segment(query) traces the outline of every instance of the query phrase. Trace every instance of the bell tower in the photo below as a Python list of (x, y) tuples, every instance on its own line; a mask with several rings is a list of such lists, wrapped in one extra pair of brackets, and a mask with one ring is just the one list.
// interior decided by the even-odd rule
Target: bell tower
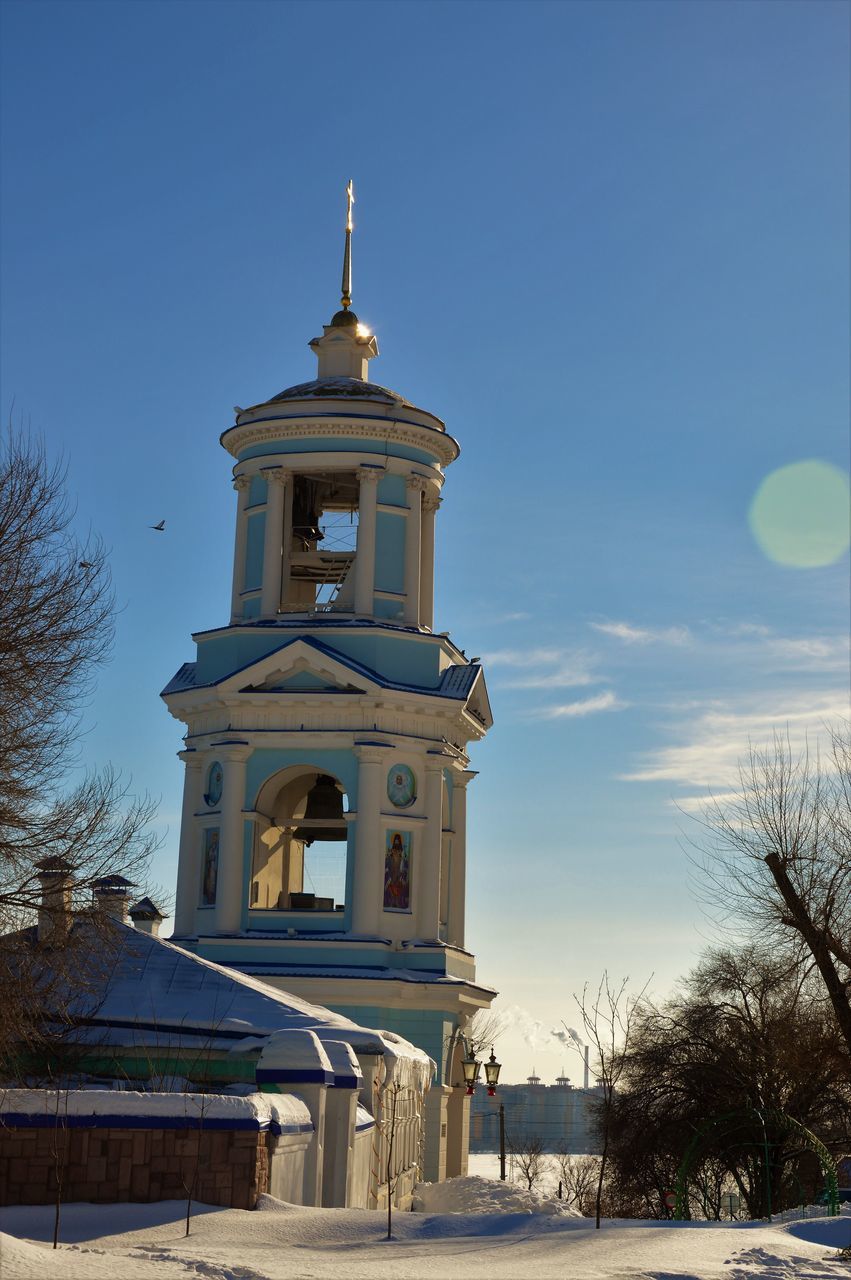
[(352, 187), (349, 183), (341, 307), (310, 345), (318, 360), (317, 377), (242, 410), (220, 440), (232, 458), (237, 502), (230, 621), (194, 635), (196, 659), (181, 666), (162, 694), (170, 712), (185, 726), (184, 781), (174, 938), (183, 947), (374, 1026), (397, 1032), (427, 1050), (438, 1066), (427, 1117), (426, 1178), (437, 1179), (466, 1171), (468, 1105), (461, 1083), (459, 1034), (477, 1009), (489, 1007), (495, 992), (478, 984), (465, 937), (467, 788), (474, 777), (466, 751), (493, 723), (483, 673), (434, 623), (435, 524), (447, 468), (460, 450), (440, 419), (367, 377), (379, 346), (351, 309)]

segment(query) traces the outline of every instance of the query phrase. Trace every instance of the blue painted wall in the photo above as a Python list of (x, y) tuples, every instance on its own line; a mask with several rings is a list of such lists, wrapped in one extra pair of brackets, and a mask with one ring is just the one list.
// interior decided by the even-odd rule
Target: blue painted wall
[(248, 507), (265, 504), (267, 497), (267, 481), (260, 475), (256, 475), (251, 478), (249, 490)]
[(407, 508), (407, 501), (405, 477), (400, 475), (385, 475), (379, 483), (378, 492), (378, 501), (403, 508)]
[(348, 809), (356, 809), (358, 762), (353, 752), (340, 749), (332, 750), (259, 748), (254, 751), (247, 762), (245, 808), (254, 810), (260, 788), (274, 773), (294, 765), (315, 766), (317, 770), (333, 775), (343, 784), (348, 800)]
[(259, 588), (262, 583), (262, 570), (265, 521), (265, 513), (249, 514), (247, 520), (246, 554), (245, 565), (244, 590), (251, 590)]
[(406, 518), (385, 512), (378, 512), (376, 519), (376, 539), (375, 586), (377, 590), (400, 592), (404, 591), (404, 557)]
[[(283, 631), (274, 628), (249, 634), (236, 629), (200, 637), (198, 643), (196, 680), (200, 684), (211, 683), (245, 667), (302, 635), (313, 636), (328, 647), (359, 662), (389, 679), (418, 684), (425, 688), (436, 688), (440, 678), (440, 654), (444, 647), (439, 638), (406, 636), (354, 626), (350, 628), (341, 627), (331, 634), (327, 627), (306, 625), (302, 628)], [(393, 601), (389, 601), (395, 610), (400, 606)]]
[(311, 453), (341, 452), (382, 457), (392, 456), (407, 461), (414, 461), (427, 466), (440, 465), (437, 456), (425, 450), (379, 439), (340, 437), (322, 437), (318, 438), (278, 439), (246, 447), (238, 456), (238, 461), (243, 462), (256, 457)]

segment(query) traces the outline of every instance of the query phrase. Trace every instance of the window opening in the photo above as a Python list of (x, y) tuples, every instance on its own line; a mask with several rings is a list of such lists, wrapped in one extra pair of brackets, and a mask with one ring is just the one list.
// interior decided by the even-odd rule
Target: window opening
[(293, 482), (292, 515), (292, 533), (288, 598), (282, 605), (284, 611), (305, 612), (338, 610), (347, 611), (354, 607), (354, 565), (357, 541), (359, 482), (355, 472), (329, 472), (312, 474), (296, 473)]

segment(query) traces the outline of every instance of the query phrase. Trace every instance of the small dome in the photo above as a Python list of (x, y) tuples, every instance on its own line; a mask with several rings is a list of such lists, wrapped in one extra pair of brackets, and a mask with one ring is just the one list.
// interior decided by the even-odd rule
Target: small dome
[(335, 377), (314, 380), (289, 387), (270, 399), (267, 403), (275, 403), (283, 401), (312, 398), (338, 398), (376, 400), (389, 404), (413, 406), (399, 394), (380, 385), (349, 377)]
[(355, 327), (358, 323), (358, 318), (353, 311), (342, 309), (333, 316), (329, 324), (333, 327)]

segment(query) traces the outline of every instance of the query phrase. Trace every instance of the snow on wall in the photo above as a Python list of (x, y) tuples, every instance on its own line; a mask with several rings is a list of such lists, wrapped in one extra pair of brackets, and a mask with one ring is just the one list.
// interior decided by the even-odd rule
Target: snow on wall
[(235, 1096), (182, 1093), (149, 1093), (95, 1089), (73, 1090), (31, 1089), (8, 1089), (0, 1092), (0, 1123), (13, 1127), (26, 1124), (63, 1124), (66, 1120), (87, 1123), (108, 1121), (112, 1127), (173, 1127), (174, 1120), (214, 1128), (268, 1128), (285, 1133), (312, 1132), (313, 1126), (308, 1109), (301, 1099), (288, 1094)]

